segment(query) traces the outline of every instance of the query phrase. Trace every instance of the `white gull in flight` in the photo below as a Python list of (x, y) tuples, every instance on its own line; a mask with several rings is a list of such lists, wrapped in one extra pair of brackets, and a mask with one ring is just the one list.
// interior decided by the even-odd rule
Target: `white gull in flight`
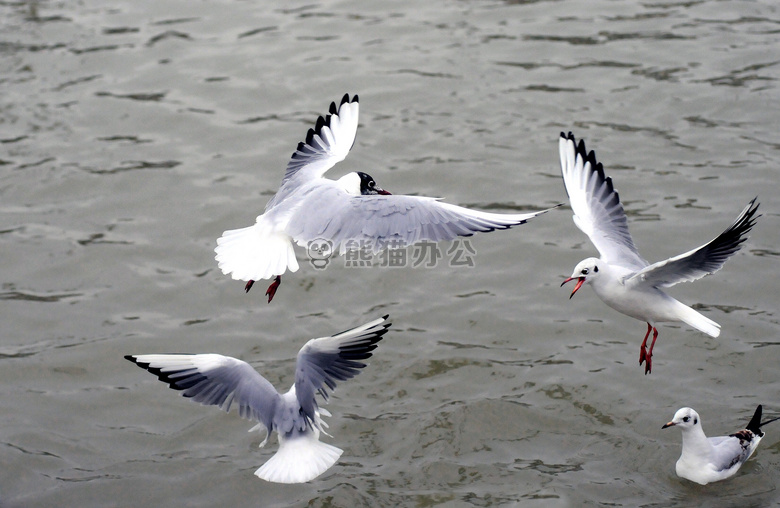
[(682, 429), (682, 453), (676, 464), (676, 472), (678, 476), (703, 485), (728, 478), (736, 474), (742, 464), (748, 460), (765, 434), (761, 429), (762, 426), (780, 419), (777, 418), (761, 423), (762, 407), (760, 404), (746, 428), (729, 435), (708, 438), (704, 433), (699, 415), (696, 411), (688, 407), (679, 409), (671, 421), (662, 426), (663, 430), (672, 426)]
[(343, 255), (347, 250), (366, 247), (374, 254), (388, 246), (406, 247), (420, 241), (436, 242), (522, 224), (547, 210), (521, 214), (500, 214), (483, 212), (445, 203), (430, 197), (393, 195), (379, 187), (371, 176), (362, 172), (352, 172), (336, 180), (322, 178), (327, 171), (345, 158), (353, 146), (357, 130), (359, 106), (358, 96), (345, 95), (338, 107), (332, 102), (327, 116), (318, 118), (315, 127), (309, 130), (304, 142), (299, 143), (288, 164), (280, 188), (253, 225), (245, 228), (225, 231), (217, 241), (216, 259), (223, 274), (232, 274), (232, 279), (248, 281), (244, 288), (248, 292), (256, 279), (274, 279), (266, 292), (269, 304), (281, 282), (281, 275), (287, 270), (294, 272), (299, 268), (292, 242), (307, 248), (316, 242), (315, 248), (326, 249), (317, 255), (328, 256), (337, 250)]
[[(571, 275), (561, 285), (573, 280), (577, 281), (570, 298), (585, 284), (589, 284), (600, 299), (609, 306), (626, 315), (647, 323), (647, 332), (641, 345), (639, 363), (646, 362), (645, 374), (651, 372), (653, 350), (658, 334), (655, 324), (659, 322), (682, 322), (713, 337), (720, 334), (720, 325), (665, 293), (662, 289), (684, 282), (693, 281), (720, 270), (727, 259), (738, 251), (758, 217), (756, 197), (744, 208), (733, 224), (713, 240), (699, 247), (666, 260), (651, 264), (640, 256), (629, 233), (625, 212), (610, 178), (605, 176), (602, 164), (597, 162), (594, 151), (587, 152), (583, 140), (577, 144), (573, 134), (560, 134), (559, 146), (562, 175), (577, 227), (587, 235), (600, 254), (600, 258), (587, 258), (578, 264)], [(645, 348), (651, 330), (654, 334), (649, 350)]]
[(282, 395), (271, 384), (246, 362), (217, 354), (163, 354), (129, 355), (124, 358), (154, 374), (173, 389), (182, 391), (182, 395), (204, 405), (215, 405), (228, 412), (232, 403), (237, 403), (240, 416), (260, 422), (249, 431), (265, 428), (268, 434), (259, 447), (264, 447), (272, 431), (278, 432), (279, 450), (254, 473), (264, 480), (281, 483), (302, 483), (312, 480), (330, 468), (342, 454), (343, 450), (318, 440), (327, 425), (320, 416), (331, 416), (327, 410), (319, 407), (314, 394), (318, 393), (327, 401), (328, 389), (334, 390), (337, 382), (355, 377), (365, 365), (362, 360), (368, 359), (390, 326), (387, 316), (332, 336), (309, 340), (298, 353), (293, 387)]

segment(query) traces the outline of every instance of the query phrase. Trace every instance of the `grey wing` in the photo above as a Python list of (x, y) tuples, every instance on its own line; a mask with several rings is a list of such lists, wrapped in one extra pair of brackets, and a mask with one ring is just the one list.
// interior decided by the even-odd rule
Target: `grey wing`
[(234, 401), (238, 405), (240, 416), (262, 422), (270, 433), (272, 429), (272, 422), (279, 396), (275, 388), (253, 368), (245, 362), (234, 358), (215, 354), (149, 354), (147, 355), (128, 355), (124, 358), (155, 375), (173, 389), (182, 391), (182, 395), (204, 405), (215, 405), (227, 412)]
[(519, 214), (500, 214), (478, 211), (442, 202), (434, 198), (402, 195), (350, 195), (338, 187), (322, 185), (312, 189), (300, 211), (292, 216), (285, 230), (297, 243), (304, 246), (313, 239), (322, 238), (330, 240), (334, 247), (341, 245), (340, 251), (368, 248), (375, 253), (388, 246), (402, 248), (424, 240), (432, 241), (451, 240), (459, 236), (469, 236), (477, 232), (486, 232), (522, 224), (548, 210)]
[(610, 263), (637, 270), (647, 266), (647, 262), (639, 255), (628, 229), (627, 219), (618, 195), (613, 186), (611, 178), (605, 176), (602, 163), (597, 162), (594, 151), (588, 153), (582, 139), (578, 145), (571, 131), (568, 136), (561, 132), (559, 142), (560, 162), (565, 187), (574, 215), (573, 219), (578, 228), (588, 236), (604, 260)]
[(308, 180), (322, 176), (326, 171), (345, 158), (354, 144), (358, 125), (359, 105), (357, 94), (351, 99), (345, 94), (338, 108), (332, 102), (327, 117), (319, 116), (313, 129), (309, 129), (305, 141), (299, 143), (287, 166), (283, 183), (294, 177), (301, 180)]
[(390, 317), (386, 315), (381, 318), (329, 337), (309, 340), (300, 351), (297, 359), (295, 383), (295, 392), (303, 412), (310, 422), (316, 422), (315, 412), (318, 407), (314, 393), (320, 393), (326, 401), (328, 397), (327, 389), (334, 390), (338, 381), (344, 381), (355, 376), (366, 364), (361, 361), (372, 356), (372, 352), (392, 324), (386, 320)]
[(736, 465), (743, 463), (748, 459), (754, 447), (750, 447), (750, 441), (746, 441), (736, 436), (723, 436), (708, 438), (709, 442), (713, 446), (712, 451), (711, 461), (715, 470), (720, 471), (725, 471), (730, 469)]
[(710, 242), (688, 252), (648, 266), (635, 274), (630, 278), (658, 287), (668, 287), (683, 282), (693, 281), (720, 270), (728, 258), (735, 254), (747, 239), (747, 235), (754, 225), (756, 220), (761, 215), (755, 215), (759, 206), (754, 198), (742, 211), (733, 224)]

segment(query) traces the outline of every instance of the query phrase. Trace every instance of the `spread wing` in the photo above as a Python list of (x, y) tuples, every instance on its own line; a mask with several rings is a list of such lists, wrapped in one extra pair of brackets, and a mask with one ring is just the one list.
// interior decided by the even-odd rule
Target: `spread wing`
[(566, 191), (569, 197), (575, 223), (590, 239), (599, 252), (602, 258), (609, 263), (637, 270), (647, 266), (647, 262), (639, 255), (628, 229), (627, 219), (618, 195), (613, 186), (611, 178), (605, 176), (602, 164), (597, 162), (594, 151), (587, 152), (582, 139), (578, 145), (571, 131), (568, 136), (561, 132), (559, 143), (560, 158), (562, 174)]
[(368, 248), (375, 253), (388, 246), (402, 248), (424, 240), (432, 241), (451, 240), (459, 236), (469, 236), (477, 232), (486, 232), (522, 224), (548, 210), (519, 214), (500, 214), (483, 212), (442, 202), (434, 198), (402, 195), (351, 195), (335, 185), (311, 187), (299, 212), (292, 216), (284, 231), (302, 245), (319, 237), (332, 241), (334, 247), (341, 245), (340, 251)]
[(646, 267), (631, 277), (628, 281), (638, 280), (644, 283), (659, 287), (668, 287), (683, 282), (690, 282), (720, 270), (728, 258), (735, 254), (747, 239), (747, 235), (754, 225), (756, 220), (761, 215), (755, 215), (759, 206), (754, 198), (742, 211), (733, 224), (710, 242), (690, 251)]
[(275, 388), (253, 368), (247, 363), (237, 359), (217, 354), (150, 354), (146, 355), (128, 355), (124, 358), (155, 375), (173, 389), (182, 391), (182, 395), (204, 405), (215, 405), (227, 412), (234, 401), (238, 405), (240, 416), (263, 423), (270, 433), (274, 414), (279, 395)]
[(320, 177), (337, 163), (345, 159), (354, 143), (358, 126), (359, 104), (357, 94), (351, 100), (346, 93), (337, 109), (335, 102), (331, 103), (328, 116), (318, 117), (315, 127), (309, 130), (304, 142), (300, 142), (288, 163), (282, 185), (292, 178), (300, 180), (308, 180)]
[(316, 422), (315, 413), (318, 408), (314, 393), (319, 392), (327, 401), (328, 396), (327, 389), (334, 390), (338, 381), (344, 381), (357, 375), (366, 364), (360, 362), (370, 357), (391, 324), (387, 320), (389, 316), (385, 315), (381, 318), (329, 337), (314, 339), (307, 342), (298, 354), (295, 381), (295, 392), (303, 412), (311, 422)]

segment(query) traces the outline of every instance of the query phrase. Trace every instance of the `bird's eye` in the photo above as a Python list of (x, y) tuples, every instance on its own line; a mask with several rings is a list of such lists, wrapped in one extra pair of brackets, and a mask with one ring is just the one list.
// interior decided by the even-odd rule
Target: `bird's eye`
[(583, 268), (581, 272), (583, 275), (587, 275), (589, 273), (589, 269), (587, 268)]
[(687, 422), (691, 419), (687, 416), (682, 418), (683, 422)]
[(375, 187), (376, 184), (375, 183), (373, 180), (371, 180), (368, 185), (372, 188)]
[(598, 267), (596, 266), (594, 266), (594, 273), (597, 273), (598, 271)]

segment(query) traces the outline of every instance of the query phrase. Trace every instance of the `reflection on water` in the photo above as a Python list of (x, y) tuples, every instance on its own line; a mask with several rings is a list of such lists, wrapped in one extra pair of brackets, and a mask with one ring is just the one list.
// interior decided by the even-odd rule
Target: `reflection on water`
[[(760, 450), (735, 478), (704, 490), (674, 475), (680, 442), (658, 431), (679, 406), (694, 405), (715, 433), (749, 417), (758, 402), (771, 414), (780, 411), (775, 350), (779, 333), (774, 284), (777, 204), (777, 17), (770, 2), (669, 3), (536, 1), (334, 2), (289, 4), (158, 2), (0, 2), (0, 200), (3, 265), (0, 352), (0, 502), (4, 505), (120, 506), (139, 498), (146, 504), (305, 506), (567, 506), (597, 505), (732, 506), (747, 495), (757, 505), (776, 503), (776, 436), (770, 427)], [(362, 169), (396, 192), (440, 196), (464, 206), (499, 212), (534, 210), (567, 201), (558, 171), (557, 134), (571, 130), (599, 154), (625, 205), (634, 239), (649, 260), (665, 259), (710, 240), (756, 194), (764, 212), (744, 250), (713, 277), (672, 289), (672, 294), (723, 325), (722, 337), (713, 340), (681, 325), (664, 325), (652, 375), (643, 377), (635, 361), (640, 335), (635, 322), (608, 309), (589, 291), (571, 302), (558, 285), (579, 259), (595, 253), (565, 206), (516, 229), (471, 237), (478, 258), (473, 268), (347, 270), (339, 263), (283, 286), (271, 306), (219, 272), (213, 259), (214, 242), (224, 229), (252, 220), (278, 186), (288, 157), (317, 116), (346, 92), (361, 96), (361, 128), (353, 151), (331, 176)], [(251, 473), (270, 456), (242, 420), (183, 400), (125, 365), (122, 355), (159, 352), (217, 352), (245, 359), (275, 384), (290, 384), (289, 369), (302, 342), (388, 312), (395, 325), (358, 381), (339, 387), (330, 404), (332, 432), (346, 443), (344, 458), (321, 479), (293, 488), (258, 481)]]

